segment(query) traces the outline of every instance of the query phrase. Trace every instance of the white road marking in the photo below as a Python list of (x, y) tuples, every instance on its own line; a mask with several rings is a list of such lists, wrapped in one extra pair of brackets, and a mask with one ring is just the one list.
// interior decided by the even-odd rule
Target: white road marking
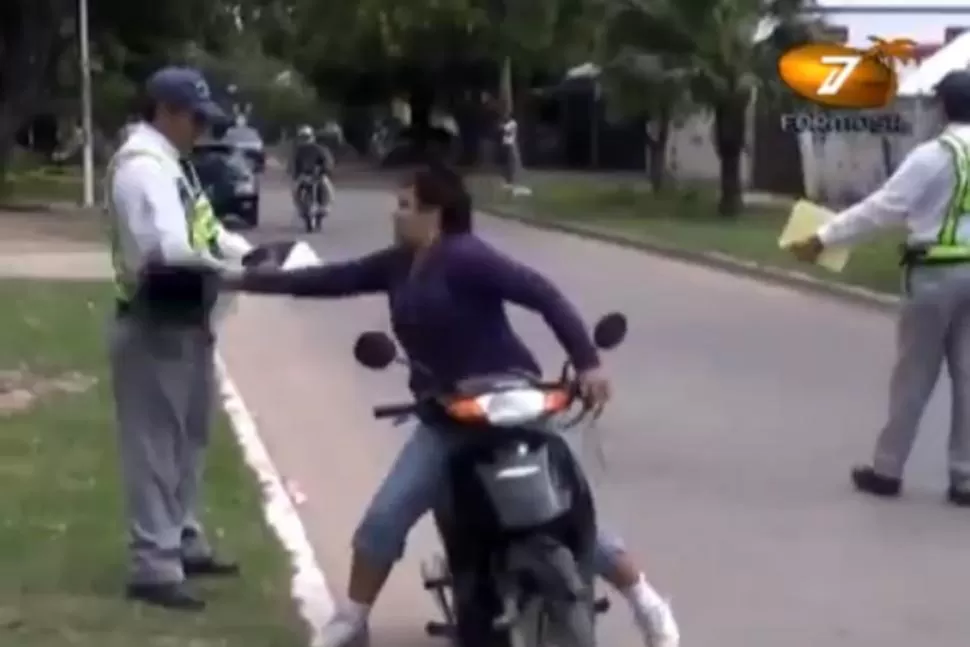
[(294, 502), (262, 441), (256, 424), (228, 373), (225, 363), (217, 355), (216, 366), (222, 402), (247, 463), (256, 474), (262, 487), (264, 516), (290, 556), (293, 569), (292, 592), (301, 614), (311, 629), (311, 646), (316, 647), (322, 644), (321, 629), (334, 613), (334, 602), (324, 575), (317, 561)]

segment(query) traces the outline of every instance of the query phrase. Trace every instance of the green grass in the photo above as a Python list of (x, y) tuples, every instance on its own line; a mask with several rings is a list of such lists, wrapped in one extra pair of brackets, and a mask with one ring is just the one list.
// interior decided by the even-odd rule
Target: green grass
[(288, 560), (262, 521), (257, 483), (246, 468), (225, 423), (216, 428), (207, 463), (204, 517), (213, 540), (223, 552), (239, 559), (245, 572), (240, 581), (212, 581), (200, 585), (210, 607), (199, 615), (178, 614), (129, 603), (122, 598), (125, 575), (125, 541), (110, 394), (106, 375), (103, 325), (112, 294), (106, 284), (0, 280), (0, 371), (18, 370), (40, 379), (72, 372), (98, 380), (84, 392), (41, 395), (28, 410), (0, 412), (0, 645), (24, 647), (295, 647), (306, 644), (305, 633), (290, 600)]
[(83, 196), (83, 181), (79, 169), (72, 167), (48, 167), (43, 166), (30, 169), (20, 169), (9, 172), (0, 184), (0, 201), (14, 203), (51, 203), (58, 202), (79, 203)]
[(716, 215), (716, 197), (708, 187), (682, 188), (665, 195), (653, 195), (643, 181), (604, 178), (591, 178), (577, 175), (554, 177), (538, 175), (528, 180), (534, 194), (530, 197), (510, 198), (493, 183), (485, 181), (475, 183), (475, 191), (484, 206), (529, 217), (571, 223), (616, 233), (635, 239), (657, 240), (681, 248), (694, 251), (714, 251), (784, 269), (794, 269), (822, 278), (859, 285), (882, 291), (895, 293), (899, 291), (898, 238), (891, 236), (857, 247), (845, 271), (837, 274), (796, 262), (776, 244), (788, 215), (788, 209), (780, 206), (749, 206), (739, 218), (728, 221)]

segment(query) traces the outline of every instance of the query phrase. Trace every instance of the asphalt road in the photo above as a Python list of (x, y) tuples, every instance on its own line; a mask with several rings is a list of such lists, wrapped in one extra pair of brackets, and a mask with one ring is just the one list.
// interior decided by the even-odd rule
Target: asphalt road
[[(942, 504), (948, 396), (940, 389), (930, 407), (906, 480), (906, 496), (898, 502), (875, 501), (852, 492), (847, 480), (851, 463), (868, 457), (885, 408), (885, 388), (892, 358), (893, 322), (886, 315), (616, 247), (482, 217), (478, 224), (483, 237), (552, 277), (591, 319), (614, 308), (628, 313), (631, 326), (627, 344), (606, 360), (617, 395), (599, 430), (606, 443), (607, 469), (592, 468), (606, 522), (623, 534), (657, 586), (672, 597), (687, 647), (966, 647), (970, 642), (966, 592), (970, 581), (970, 514)], [(344, 592), (349, 540), (355, 523), (406, 432), (369, 418), (370, 406), (405, 395), (403, 372), (373, 373), (354, 365), (350, 349), (359, 330), (388, 328), (384, 302), (376, 298), (332, 302), (246, 297), (226, 325), (221, 348), (282, 472), (309, 496), (301, 511), (335, 594)], [(375, 613), (371, 643), (377, 647), (406, 647), (443, 644), (422, 634), (432, 608), (419, 585), (418, 562), (435, 551), (434, 535), (426, 522), (412, 537), (407, 558), (398, 568)], [(391, 195), (374, 190), (339, 189), (335, 213), (310, 240), (327, 259), (340, 261), (388, 242)], [(291, 238), (299, 232), (285, 193), (271, 184), (264, 199), (266, 222), (259, 236), (268, 239)], [(554, 371), (562, 356), (539, 318), (516, 311), (515, 325)], [(617, 603), (602, 625), (601, 644), (615, 647), (639, 645), (624, 606)]]

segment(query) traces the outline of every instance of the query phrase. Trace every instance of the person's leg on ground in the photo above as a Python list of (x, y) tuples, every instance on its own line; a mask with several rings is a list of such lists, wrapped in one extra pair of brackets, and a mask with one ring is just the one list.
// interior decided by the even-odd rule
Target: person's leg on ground
[(646, 647), (677, 647), (680, 643), (680, 631), (668, 601), (662, 598), (648, 581), (642, 569), (635, 562), (619, 538), (599, 531), (594, 556), (594, 564), (597, 574), (607, 581), (627, 600), (637, 626), (641, 633)]
[(955, 302), (946, 339), (946, 361), (952, 384), (951, 413), (951, 425), (948, 449), (950, 487), (948, 493), (949, 500), (956, 505), (970, 506), (970, 293), (970, 284), (954, 283), (953, 288)]
[(291, 192), (293, 203), (298, 215), (302, 216), (301, 192), (302, 188), (302, 178), (299, 176), (294, 176), (291, 180)]
[(321, 190), (322, 190), (321, 203), (326, 214), (330, 211), (335, 194), (335, 188), (329, 173), (323, 176)]
[(899, 493), (904, 466), (913, 446), (922, 414), (938, 379), (944, 355), (944, 341), (948, 324), (947, 303), (942, 299), (937, 285), (924, 283), (916, 269), (911, 277), (912, 289), (902, 308), (897, 326), (897, 357), (890, 381), (888, 419), (877, 440), (872, 465), (855, 467), (852, 474), (856, 487), (862, 491), (882, 496), (894, 496)]
[(400, 452), (371, 502), (353, 537), (353, 553), (346, 602), (338, 611), (324, 631), (324, 647), (338, 647), (349, 644), (365, 631), (370, 611), (384, 585), (393, 565), (403, 554), (407, 534), (422, 516), (431, 509), (435, 502), (447, 452), (445, 441), (432, 430), (418, 425)]
[(515, 174), (515, 163), (514, 154), (515, 156), (514, 146), (503, 143), (501, 147), (501, 160), (502, 176), (505, 189), (511, 191), (514, 185), (516, 179)]
[(114, 319), (110, 335), (110, 359), (126, 505), (129, 527), (131, 562), (128, 593), (132, 597), (174, 608), (199, 609), (205, 605), (185, 589), (180, 553), (182, 511), (176, 493), (179, 478), (178, 454), (184, 433), (180, 411), (184, 411), (187, 403), (189, 375), (186, 369), (185, 354), (178, 332), (157, 327), (150, 323), (126, 316)]
[(214, 341), (208, 329), (201, 327), (184, 332), (191, 340), (194, 367), (192, 375), (190, 396), (186, 420), (186, 441), (183, 445), (180, 460), (180, 481), (177, 493), (183, 514), (181, 541), (181, 558), (186, 576), (201, 575), (232, 575), (238, 572), (237, 564), (216, 560), (198, 516), (198, 507), (206, 454), (209, 443), (215, 408), (215, 384)]

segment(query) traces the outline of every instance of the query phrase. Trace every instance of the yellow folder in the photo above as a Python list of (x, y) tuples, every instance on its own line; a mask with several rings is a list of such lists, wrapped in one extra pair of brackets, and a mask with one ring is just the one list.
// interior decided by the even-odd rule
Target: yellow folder
[[(800, 200), (794, 204), (790, 217), (778, 241), (779, 247), (784, 248), (795, 242), (803, 240), (815, 235), (820, 227), (836, 215), (833, 211), (806, 200)], [(846, 246), (834, 246), (825, 248), (817, 259), (816, 264), (833, 272), (841, 272), (847, 264), (851, 250)]]

